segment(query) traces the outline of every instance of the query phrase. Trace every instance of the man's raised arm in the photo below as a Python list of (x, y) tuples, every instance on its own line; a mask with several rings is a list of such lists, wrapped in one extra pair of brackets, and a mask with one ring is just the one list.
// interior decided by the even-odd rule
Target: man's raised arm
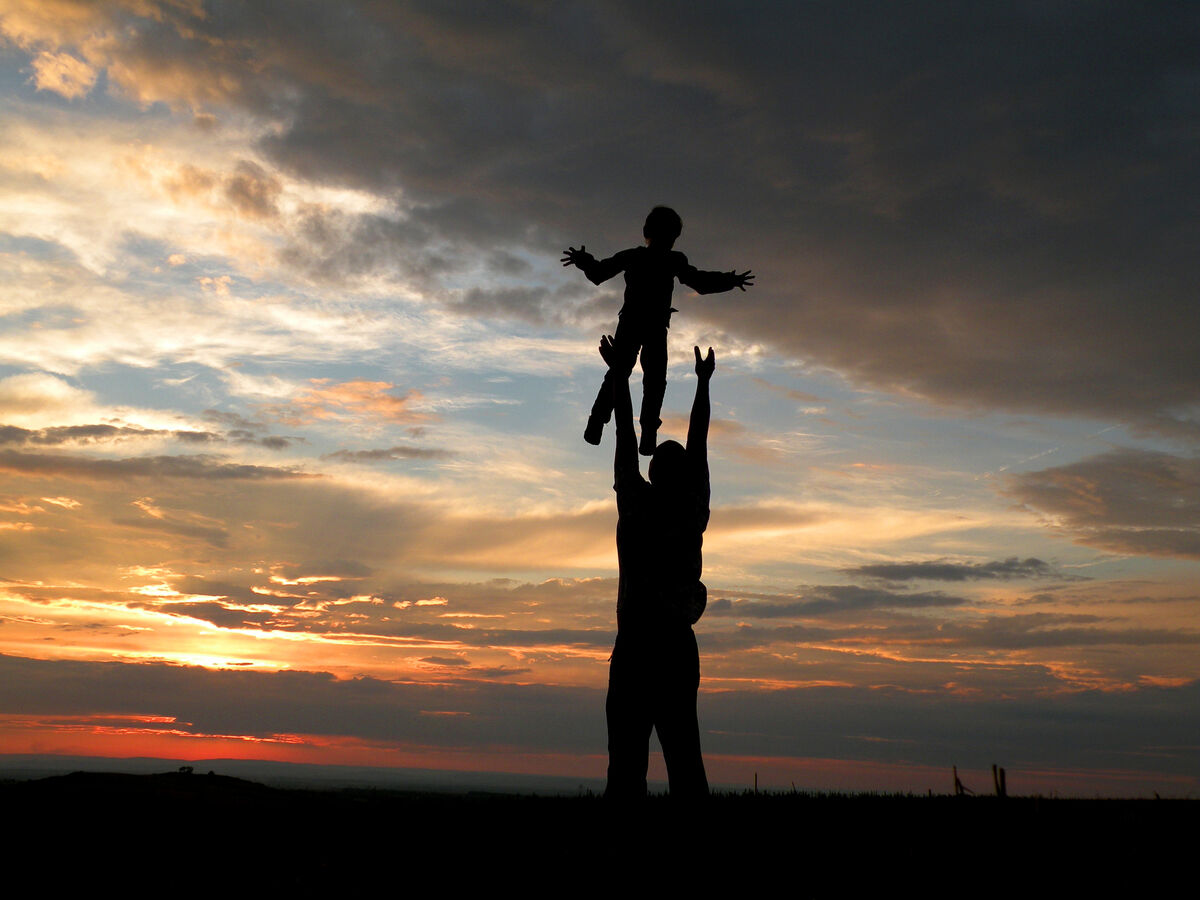
[(700, 349), (697, 345), (694, 349), (696, 362), (695, 367), (697, 378), (697, 385), (690, 418), (686, 447), (689, 457), (707, 466), (707, 439), (711, 414), (709, 383), (715, 370), (715, 354), (710, 346), (706, 357), (701, 357)]
[(616, 439), (614, 462), (615, 483), (618, 488), (623, 484), (640, 478), (637, 438), (634, 430), (632, 404), (629, 387), (631, 368), (628, 358), (616, 349), (613, 337), (605, 335), (601, 339), (599, 350), (602, 357), (609, 366), (612, 377)]

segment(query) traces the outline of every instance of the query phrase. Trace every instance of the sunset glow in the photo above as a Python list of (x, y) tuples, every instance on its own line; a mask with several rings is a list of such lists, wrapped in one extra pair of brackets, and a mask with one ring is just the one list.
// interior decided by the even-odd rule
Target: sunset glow
[(709, 606), (699, 625), (702, 739), (712, 782), (791, 789), (948, 791), (951, 765), (985, 785), (991, 763), (1006, 765), (1014, 792), (1194, 795), (1200, 787), (1200, 318), (1194, 224), (1196, 76), (1196, 13), (1137, 13), (1132, 5), (999, 13), (997, 4), (959, 4), (936, 29), (896, 11), (748, 3), (733, 23), (707, 9), (671, 4), (484, 4), (472, 15), (435, 3), (209, 3), (204, 0), (0, 0), (0, 754), (230, 758), (603, 778), (604, 693), (615, 628), (616, 567), (611, 428), (598, 448), (581, 437), (602, 369), (596, 341), (615, 327), (621, 284), (592, 285), (557, 258), (578, 243), (605, 254), (638, 244), (648, 208), (670, 202), (686, 223), (678, 245), (701, 267), (756, 271), (754, 289), (702, 297), (677, 286), (662, 437), (683, 439), (693, 387), (692, 346), (714, 347), (711, 522), (703, 546)]

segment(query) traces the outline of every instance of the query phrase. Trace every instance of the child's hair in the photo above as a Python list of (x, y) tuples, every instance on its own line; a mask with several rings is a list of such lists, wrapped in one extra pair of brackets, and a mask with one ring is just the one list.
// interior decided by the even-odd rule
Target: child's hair
[(662, 241), (668, 245), (672, 245), (682, 232), (682, 219), (673, 209), (663, 206), (656, 206), (651, 210), (646, 219), (643, 229), (643, 236), (648, 240)]

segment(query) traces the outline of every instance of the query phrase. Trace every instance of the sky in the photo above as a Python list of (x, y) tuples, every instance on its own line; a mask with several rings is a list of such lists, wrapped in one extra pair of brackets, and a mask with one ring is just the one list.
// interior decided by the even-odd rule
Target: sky
[(567, 245), (606, 255), (639, 244), (647, 210), (666, 203), (685, 221), (678, 247), (701, 269), (755, 271), (752, 289), (701, 297), (677, 285), (662, 437), (683, 438), (693, 389), (692, 346), (713, 347), (712, 516), (703, 551), (710, 606), (699, 624), (701, 741), (713, 783), (818, 789), (949, 791), (952, 764), (981, 792), (991, 763), (1006, 766), (1010, 793), (1195, 796), (1200, 787), (1200, 263), (1200, 11), (1193, 3), (975, 2), (968, 3), (290, 2), (0, 0), (0, 753), (253, 759), (604, 777), (607, 662), (615, 632), (616, 562), (611, 430), (595, 448), (581, 434), (603, 370), (597, 338), (615, 327), (622, 284), (593, 285), (558, 261)]

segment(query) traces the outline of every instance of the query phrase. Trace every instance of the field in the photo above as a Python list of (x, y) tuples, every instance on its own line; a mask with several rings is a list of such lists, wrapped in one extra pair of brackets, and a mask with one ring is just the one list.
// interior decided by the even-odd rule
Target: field
[(174, 772), (152, 775), (81, 773), (0, 783), (0, 803), (17, 834), (13, 857), (29, 865), (56, 866), (57, 879), (105, 880), (119, 869), (122, 881), (185, 878), (192, 887), (268, 886), (306, 891), (338, 885), (368, 887), (407, 885), (417, 872), (438, 872), (459, 884), (573, 878), (598, 887), (622, 872), (643, 872), (646, 879), (681, 878), (692, 884), (750, 878), (763, 867), (793, 870), (832, 890), (839, 880), (884, 882), (892, 876), (948, 886), (959, 878), (1016, 882), (1037, 872), (1044, 885), (1146, 878), (1184, 858), (1175, 854), (1193, 846), (1198, 801), (962, 797), (864, 794), (759, 793), (717, 794), (701, 805), (684, 805), (656, 795), (635, 806), (615, 806), (594, 795), (555, 797), (477, 792), (453, 793), (356, 789), (285, 789), (216, 774)]

